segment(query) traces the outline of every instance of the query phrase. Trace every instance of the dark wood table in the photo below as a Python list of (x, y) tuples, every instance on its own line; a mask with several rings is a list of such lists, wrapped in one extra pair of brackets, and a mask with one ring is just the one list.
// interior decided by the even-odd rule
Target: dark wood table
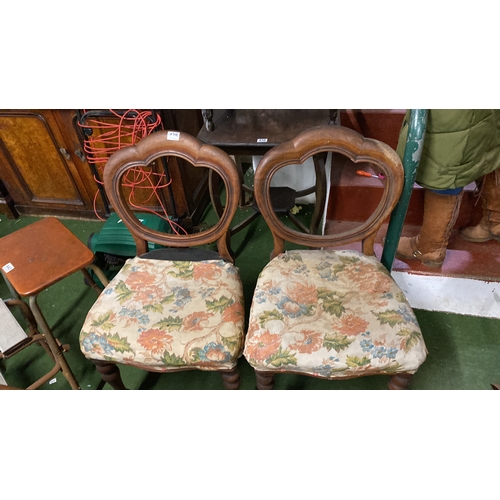
[[(284, 109), (268, 110), (252, 109), (248, 110), (238, 109), (226, 110), (202, 110), (205, 123), (197, 136), (201, 141), (218, 147), (227, 153), (236, 157), (245, 155), (260, 156), (279, 144), (291, 140), (303, 131), (316, 126), (333, 125), (338, 124), (338, 110), (316, 110), (300, 109), (296, 110)], [(326, 200), (326, 176), (325, 171), (326, 155), (320, 154), (313, 157), (316, 176), (316, 185), (301, 191), (295, 191), (288, 188), (274, 188), (273, 199), (280, 200), (273, 204), (277, 212), (287, 213), (291, 220), (304, 232), (317, 232)], [(293, 200), (312, 193), (316, 193), (316, 208), (309, 229), (305, 227), (290, 211), (294, 204)], [(210, 196), (215, 210), (220, 216), (222, 212), (219, 181), (212, 175), (209, 181)], [(242, 184), (242, 206), (249, 206), (245, 201), (245, 193), (253, 195), (253, 189), (245, 184), (243, 180), (244, 174), (241, 162), (237, 160), (236, 162)], [(256, 212), (232, 229), (231, 235), (245, 227), (258, 216), (258, 207), (252, 205)]]

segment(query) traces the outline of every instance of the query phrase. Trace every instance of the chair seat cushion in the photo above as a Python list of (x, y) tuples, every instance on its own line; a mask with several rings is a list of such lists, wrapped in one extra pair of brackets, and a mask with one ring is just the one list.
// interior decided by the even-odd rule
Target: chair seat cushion
[(80, 336), (80, 346), (83, 353), (88, 359), (108, 361), (136, 366), (152, 371), (164, 371), (194, 368), (205, 370), (230, 370), (234, 368), (243, 348), (244, 309), (242, 284), (235, 266), (222, 260), (214, 260), (195, 262), (146, 259), (137, 257), (128, 260), (120, 271), (104, 290), (87, 315)]
[(382, 264), (374, 258), (351, 250), (292, 250), (277, 256), (265, 267), (259, 276), (252, 302), (244, 354), (249, 363), (257, 370), (268, 372), (295, 372), (329, 379), (355, 377), (374, 374), (414, 373), (425, 359), (427, 351), (417, 320), (403, 293)]

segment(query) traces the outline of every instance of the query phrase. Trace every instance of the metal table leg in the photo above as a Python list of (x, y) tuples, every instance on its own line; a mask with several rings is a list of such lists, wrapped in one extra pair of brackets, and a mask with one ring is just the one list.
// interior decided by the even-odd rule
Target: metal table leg
[(29, 305), (41, 332), (44, 336), (49, 347), (56, 361), (60, 366), (63, 374), (69, 383), (72, 389), (78, 390), (80, 387), (69, 366), (63, 354), (62, 349), (54, 337), (37, 303), (37, 295), (29, 296)]

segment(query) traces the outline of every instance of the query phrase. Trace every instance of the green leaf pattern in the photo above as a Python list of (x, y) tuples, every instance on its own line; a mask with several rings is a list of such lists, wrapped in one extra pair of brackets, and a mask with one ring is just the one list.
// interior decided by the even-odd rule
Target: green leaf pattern
[(210, 301), (206, 301), (206, 309), (209, 311), (218, 313), (222, 313), (226, 307), (232, 305), (233, 301), (233, 300), (224, 296), (223, 296), (218, 299)]
[(289, 349), (283, 350), (281, 345), (277, 352), (269, 357), (266, 361), (274, 367), (278, 368), (287, 365), (292, 365), (297, 366), (297, 359), (294, 354), (291, 353)]
[(347, 348), (356, 339), (350, 338), (346, 335), (342, 335), (336, 332), (332, 332), (334, 333), (329, 333), (325, 335), (323, 341), (323, 345), (328, 351), (332, 350), (339, 352)]
[(259, 316), (259, 323), (263, 328), (267, 322), (276, 320), (281, 321), (285, 320), (284, 319), (284, 315), (280, 312), (277, 310), (266, 310), (264, 313)]
[(389, 310), (379, 313), (374, 313), (381, 325), (389, 324), (392, 327), (404, 323), (404, 319), (401, 314), (400, 314), (395, 310)]
[(155, 327), (169, 332), (181, 330), (183, 319), (179, 316), (174, 317), (170, 316), (167, 318), (165, 318), (156, 323), (153, 324), (153, 327)]

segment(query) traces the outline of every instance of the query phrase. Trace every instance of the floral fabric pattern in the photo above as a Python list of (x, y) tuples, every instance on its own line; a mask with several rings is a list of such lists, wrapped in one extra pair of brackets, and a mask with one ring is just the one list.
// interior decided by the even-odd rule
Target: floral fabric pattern
[(244, 335), (244, 314), (243, 289), (237, 270), (233, 265), (222, 260), (194, 262), (157, 260), (136, 257), (128, 260), (120, 271), (104, 290), (87, 315), (80, 336), (81, 350), (87, 358), (145, 367), (153, 371), (165, 371), (193, 367), (203, 370), (233, 369), (243, 349)]
[(268, 264), (259, 275), (250, 312), (249, 326), (243, 355), (256, 370), (271, 372), (296, 372), (329, 379), (374, 374), (414, 373), (426, 358), (427, 351), (417, 320), (403, 293), (382, 264), (374, 258), (352, 250), (292, 250), (279, 255)]

